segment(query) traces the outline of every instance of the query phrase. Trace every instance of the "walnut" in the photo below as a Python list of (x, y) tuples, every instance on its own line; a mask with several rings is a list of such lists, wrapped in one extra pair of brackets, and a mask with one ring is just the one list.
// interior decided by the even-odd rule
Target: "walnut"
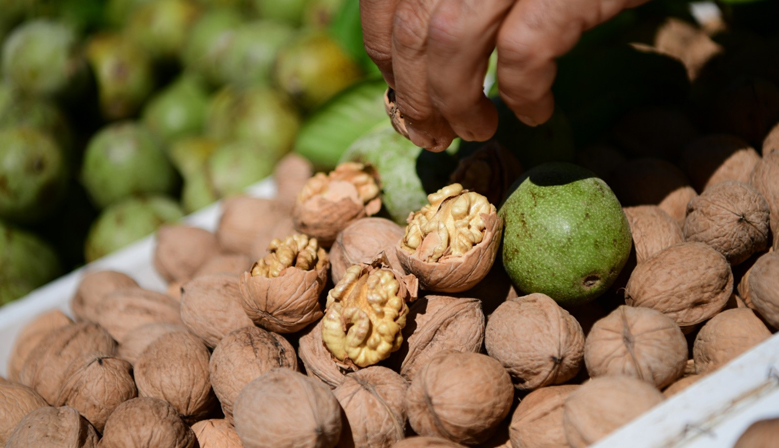
[(667, 18), (656, 32), (654, 40), (654, 47), (660, 52), (680, 60), (686, 68), (690, 80), (696, 80), (701, 69), (714, 57), (723, 51), (723, 47), (715, 42), (703, 29), (686, 21), (674, 18)]
[(670, 384), (681, 376), (686, 365), (688, 352), (686, 339), (678, 325), (670, 318), (658, 311), (648, 308), (627, 307), (623, 305), (595, 324), (586, 339), (584, 357), (590, 377), (596, 377), (608, 375), (624, 375), (638, 378), (661, 388)]
[(519, 448), (547, 447), (552, 448), (568, 448), (563, 426), (563, 406), (565, 399), (579, 387), (578, 385), (562, 385), (541, 388), (532, 392), (522, 399), (511, 418), (510, 433), (512, 447)]
[(264, 257), (267, 253), (268, 247), (273, 239), (283, 239), (290, 235), (297, 233), (293, 221), (292, 215), (286, 215), (286, 214), (277, 221), (264, 233), (252, 242), (249, 253), (251, 260), (257, 260)]
[(272, 232), (277, 222), (283, 220), (289, 213), (284, 205), (274, 200), (255, 198), (244, 196), (234, 196), (223, 201), (221, 216), (216, 233), (217, 238), (222, 249), (227, 252), (249, 256), (253, 242), (264, 237), (268, 232)]
[(677, 159), (684, 146), (697, 137), (698, 132), (684, 111), (677, 108), (654, 106), (643, 106), (627, 111), (615, 125), (612, 131), (612, 140), (632, 158), (647, 157), (655, 157), (660, 159), (673, 160)]
[(126, 448), (149, 447), (184, 448), (195, 448), (197, 443), (194, 433), (181, 419), (173, 406), (165, 401), (156, 398), (142, 397), (129, 400), (121, 404), (108, 418), (99, 448)]
[(200, 337), (208, 347), (214, 348), (227, 333), (240, 328), (253, 325), (252, 321), (243, 310), (239, 279), (229, 274), (215, 274), (198, 277), (182, 285), (181, 312), (181, 318), (183, 322), (192, 333)]
[(771, 229), (774, 234), (779, 234), (779, 151), (773, 151), (762, 158), (755, 166), (750, 176), (749, 183), (758, 190), (767, 202), (771, 211), (770, 218)]
[(641, 263), (655, 254), (668, 247), (684, 241), (684, 236), (681, 228), (678, 223), (659, 207), (654, 205), (644, 205), (642, 206), (627, 207), (623, 209), (629, 223), (635, 250), (637, 263)]
[(18, 423), (28, 414), (34, 410), (39, 408), (48, 406), (47, 402), (38, 394), (30, 388), (21, 384), (11, 381), (0, 381), (0, 445), (4, 445)]
[[(213, 274), (228, 274), (240, 277), (245, 271), (249, 270), (252, 264), (251, 260), (246, 256), (242, 254), (222, 254), (212, 258), (204, 263), (196, 272), (193, 277), (194, 278), (201, 276)], [(264, 249), (267, 249), (267, 244)]]
[(30, 354), (20, 373), (20, 382), (32, 388), (38, 393), (49, 403), (55, 403), (60, 388), (66, 379), (65, 374), (67, 369), (74, 360), (83, 354), (93, 352), (103, 353), (111, 355), (116, 352), (116, 342), (107, 331), (96, 324), (83, 322), (67, 325), (51, 331), (45, 336)]
[(455, 297), (466, 298), (474, 298), (480, 300), (483, 314), (488, 317), (493, 313), (496, 308), (507, 300), (519, 297), (518, 293), (507, 273), (503, 265), (501, 257), (497, 257), (495, 262), (492, 268), (485, 278), (472, 288), (463, 292), (451, 294)]
[(32, 411), (21, 420), (9, 437), (4, 448), (54, 447), (73, 448), (94, 448), (98, 446), (99, 437), (94, 427), (73, 408), (66, 406), (57, 408), (46, 406)]
[(693, 186), (698, 192), (702, 192), (711, 186), (724, 181), (731, 180), (747, 183), (754, 167), (760, 160), (760, 155), (745, 141), (737, 136), (722, 134), (715, 134), (699, 138), (688, 145), (683, 151), (680, 164), (690, 179)]
[(670, 317), (680, 326), (691, 326), (709, 319), (719, 312), (726, 304), (733, 290), (733, 276), (729, 264), (723, 255), (704, 243), (686, 242), (677, 244), (665, 249), (636, 267), (632, 273), (625, 289), (625, 300), (627, 305), (652, 308)]
[(328, 294), (325, 315), (322, 321), (322, 340), (330, 353), (347, 367), (364, 367), (375, 364), (387, 358), (393, 352), (398, 350), (403, 340), (401, 330), (405, 327), (408, 310), (407, 302), (416, 298), (417, 292), (415, 278), (402, 277), (394, 271), (376, 265), (363, 265), (349, 267), (343, 278)]
[(421, 285), (424, 289), (440, 292), (460, 292), (470, 289), (480, 282), (490, 271), (500, 246), (503, 221), (497, 214), (496, 208), (483, 195), (465, 190), (458, 184), (452, 184), (428, 196), (429, 204), (424, 206), (421, 210), (410, 215), (404, 237), (396, 247), (398, 259), (406, 271), (418, 277)]
[(184, 282), (175, 281), (168, 283), (165, 294), (179, 303), (181, 302), (182, 291), (181, 290)]
[(385, 218), (371, 218), (358, 219), (350, 224), (338, 234), (329, 254), (331, 265), (332, 282), (337, 283), (342, 277), (347, 268), (353, 265), (361, 263), (370, 264), (382, 251), (386, 255), (390, 266), (398, 271), (402, 269), (394, 248), (404, 234), (404, 229), (395, 223)]
[(60, 389), (54, 405), (59, 406), (67, 405), (75, 409), (91, 423), (98, 431), (102, 432), (108, 417), (120, 404), (137, 396), (137, 390), (132, 373), (132, 365), (128, 362), (115, 357), (96, 353), (90, 353), (81, 356), (73, 361), (65, 374), (66, 379)]
[(235, 428), (245, 448), (334, 448), (338, 442), (342, 428), (341, 410), (338, 401), (324, 384), (292, 370), (284, 368), (276, 368), (249, 383), (240, 393), (234, 407)]
[(765, 325), (755, 314), (751, 309), (743, 308), (726, 310), (715, 316), (702, 327), (696, 336), (693, 348), (693, 355), (697, 374), (706, 374), (724, 365), (770, 337), (771, 333)]
[(753, 145), (760, 145), (772, 126), (779, 122), (779, 89), (770, 81), (754, 77), (738, 77), (730, 86), (720, 91), (714, 99), (712, 106), (707, 111), (709, 115), (709, 128), (715, 129), (740, 136)]
[(135, 366), (135, 379), (140, 397), (151, 397), (167, 400), (185, 420), (194, 422), (209, 414), (217, 404), (216, 399), (211, 387), (209, 373), (209, 351), (199, 338), (188, 333), (175, 332), (161, 335), (144, 350)]
[(209, 365), (210, 378), (213, 389), (221, 404), (222, 409), (227, 419), (232, 421), (233, 405), (243, 387), (253, 380), (274, 368), (281, 367), (297, 370), (297, 360), (294, 349), (290, 343), (280, 335), (266, 331), (260, 328), (251, 326), (236, 330), (225, 336), (213, 352)]
[(183, 325), (163, 322), (153, 322), (141, 326), (134, 329), (127, 334), (123, 342), (119, 346), (117, 352), (118, 357), (127, 361), (134, 365), (136, 364), (142, 352), (154, 341), (159, 337), (170, 332), (178, 332), (189, 333), (188, 328)]
[(653, 386), (636, 378), (624, 376), (605, 376), (590, 380), (582, 385), (566, 399), (563, 408), (563, 422), (566, 439), (572, 448), (582, 448), (595, 443), (663, 401), (663, 395)]
[(209, 420), (203, 420), (196, 423), (191, 427), (197, 439), (197, 443), (198, 448), (243, 448), (240, 439), (231, 423), (223, 419), (211, 419)]
[(769, 219), (770, 210), (767, 203), (757, 190), (745, 183), (734, 181), (723, 181), (709, 188), (700, 196), (690, 201), (684, 227), (685, 240), (704, 242), (723, 254), (731, 265), (736, 265), (745, 261), (753, 254), (767, 249), (771, 245)]
[(442, 437), (462, 444), (476, 444), (486, 441), (492, 434), (500, 422), (508, 415), (513, 399), (513, 389), (510, 377), (499, 362), (483, 354), (448, 351), (442, 352), (427, 363), (412, 380), (407, 396), (409, 422), (415, 432), (421, 435)]
[(71, 308), (77, 320), (92, 322), (97, 323), (99, 314), (97, 308), (104, 297), (115, 290), (127, 288), (138, 287), (137, 282), (127, 275), (120, 272), (107, 270), (108, 271), (95, 271), (85, 274), (80, 283), (76, 292), (71, 300)]
[(770, 325), (775, 328), (779, 328), (779, 286), (779, 252), (770, 252), (760, 257), (753, 266), (749, 272), (748, 283), (748, 300), (754, 310)]
[(396, 105), (395, 92), (390, 86), (385, 93), (384, 100), (385, 111), (390, 118), (392, 126), (398, 133), (406, 138), (409, 138), (409, 134), (406, 126), (404, 117), (402, 113)]
[(292, 209), (295, 203), (298, 194), (303, 188), (310, 177), (314, 175), (313, 165), (306, 158), (294, 153), (290, 153), (283, 157), (276, 165), (274, 172), (274, 177), (277, 188), (276, 200)]
[(98, 323), (103, 327), (121, 344), (130, 331), (142, 325), (154, 322), (164, 322), (176, 324), (183, 324), (181, 320), (179, 303), (165, 294), (136, 287), (120, 289), (108, 294), (100, 303), (98, 307)]
[(296, 234), (281, 240), (275, 239), (270, 243), (267, 255), (253, 265), (250, 272), (245, 272), (239, 281), (242, 297), (241, 303), (245, 312), (253, 322), (269, 330), (281, 333), (294, 333), (323, 316), (318, 299), (326, 283), (329, 261), (325, 250), (320, 247), (317, 240), (304, 235)]
[(751, 424), (739, 438), (736, 442), (733, 448), (770, 448), (774, 446), (779, 435), (779, 418), (772, 418), (757, 421)]
[(704, 375), (693, 374), (682, 378), (673, 383), (662, 391), (665, 398), (670, 398), (670, 397), (679, 393), (688, 387), (701, 379)]
[(317, 239), (323, 247), (330, 247), (335, 240), (339, 232), (352, 222), (358, 219), (376, 214), (381, 208), (380, 190), (371, 167), (356, 162), (347, 162), (339, 165), (330, 174), (319, 173), (309, 179), (298, 195), (293, 212), (293, 217), (296, 230)]
[(443, 438), (422, 436), (414, 436), (400, 441), (393, 445), (392, 448), (465, 448), (465, 446)]
[(333, 390), (345, 381), (346, 371), (333, 362), (331, 354), (325, 346), (322, 340), (322, 330), (323, 322), (321, 319), (316, 325), (308, 328), (299, 340), (298, 354), (305, 368), (306, 375), (321, 381)]
[(491, 204), (498, 204), (502, 203), (514, 182), (519, 178), (523, 171), (520, 163), (515, 156), (498, 142), (494, 140), (481, 147), (471, 155), (460, 160), (457, 169), (450, 175), (450, 182), (460, 184), (466, 189), (484, 195)]
[(184, 225), (164, 225), (157, 230), (156, 239), (156, 245), (153, 262), (158, 273), (168, 281), (186, 281), (193, 277), (196, 271), (206, 262), (214, 257), (221, 250), (215, 234), (203, 229)]
[(7, 370), (8, 379), (14, 381), (18, 381), (20, 372), (29, 355), (43, 338), (51, 331), (56, 329), (74, 323), (71, 319), (59, 310), (53, 310), (37, 316), (30, 322), (23, 327), (16, 337), (9, 358)]
[(406, 394), (409, 384), (399, 375), (386, 367), (373, 366), (347, 375), (343, 383), (332, 392), (344, 411), (345, 420), (338, 447), (366, 447), (389, 448), (396, 442), (404, 438), (406, 418)]
[(533, 390), (543, 386), (562, 383), (574, 377), (582, 366), (584, 346), (584, 334), (578, 321), (552, 299), (544, 294), (536, 293), (506, 301), (495, 310), (487, 323), (485, 334), (485, 344), (488, 354), (500, 362), (510, 375), (515, 387), (520, 390)]

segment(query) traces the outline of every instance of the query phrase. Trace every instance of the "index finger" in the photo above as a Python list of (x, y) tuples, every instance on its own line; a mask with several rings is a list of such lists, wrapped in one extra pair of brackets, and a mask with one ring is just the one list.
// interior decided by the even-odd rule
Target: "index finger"
[(390, 87), (395, 88), (394, 76), (392, 68), (392, 34), (394, 14), (399, 0), (360, 0), (360, 12), (364, 45), (368, 55), (378, 67)]

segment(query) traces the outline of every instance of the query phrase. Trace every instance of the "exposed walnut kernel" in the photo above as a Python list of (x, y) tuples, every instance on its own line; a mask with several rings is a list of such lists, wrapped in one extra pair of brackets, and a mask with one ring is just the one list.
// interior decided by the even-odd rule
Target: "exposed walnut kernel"
[(326, 256), (323, 260), (318, 257), (318, 252), (321, 251), (315, 238), (309, 238), (305, 235), (296, 234), (288, 237), (282, 241), (278, 239), (272, 240), (269, 246), (269, 252), (265, 257), (253, 265), (251, 272), (251, 276), (261, 276), (271, 278), (278, 277), (283, 270), (289, 267), (296, 267), (307, 271), (312, 269), (320, 264), (324, 261), (326, 262)]

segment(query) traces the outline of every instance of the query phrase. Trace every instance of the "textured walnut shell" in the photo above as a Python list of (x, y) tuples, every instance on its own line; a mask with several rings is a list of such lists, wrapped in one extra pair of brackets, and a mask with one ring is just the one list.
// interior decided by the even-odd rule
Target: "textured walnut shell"
[(627, 207), (623, 209), (628, 220), (636, 254), (636, 262), (640, 263), (666, 248), (684, 241), (684, 236), (681, 228), (676, 220), (672, 218), (658, 206), (650, 205)]
[(134, 365), (136, 364), (142, 352), (154, 341), (159, 337), (170, 332), (182, 332), (187, 333), (190, 331), (184, 325), (161, 322), (153, 322), (134, 329), (127, 334), (123, 342), (119, 346), (117, 352), (118, 357), (127, 361)]
[(48, 333), (30, 354), (20, 373), (20, 382), (32, 388), (37, 392), (50, 404), (55, 402), (60, 388), (66, 379), (65, 374), (70, 364), (81, 355), (93, 352), (103, 353), (111, 355), (116, 353), (116, 342), (106, 330), (96, 324), (86, 323), (75, 323), (58, 328)]
[(276, 368), (249, 383), (241, 392), (235, 404), (234, 411), (235, 428), (245, 448), (331, 448), (337, 445), (342, 428), (341, 409), (337, 400), (326, 386), (315, 380), (292, 370), (284, 368)]
[(593, 444), (663, 401), (663, 395), (653, 386), (641, 380), (625, 376), (605, 376), (590, 380), (577, 389), (564, 402), (563, 421), (566, 438), (572, 448), (582, 448)]
[(4, 445), (18, 423), (28, 414), (36, 409), (48, 406), (45, 400), (31, 388), (12, 381), (0, 381), (0, 445)]
[(179, 303), (165, 294), (136, 287), (117, 290), (107, 295), (100, 303), (98, 307), (98, 323), (110, 333), (121, 344), (129, 332), (138, 327), (153, 322), (164, 322), (176, 324), (184, 324), (181, 320)]
[(668, 398), (681, 392), (691, 385), (695, 383), (704, 377), (704, 375), (692, 374), (693, 375), (686, 376), (676, 381), (662, 391), (665, 398)]
[(679, 326), (670, 318), (658, 311), (649, 308), (621, 306), (595, 324), (586, 338), (584, 358), (590, 377), (596, 377), (610, 375), (626, 375), (646, 381), (661, 389), (682, 376), (687, 360), (687, 342)]
[(386, 367), (372, 366), (356, 372), (350, 373), (342, 384), (332, 392), (341, 405), (346, 419), (338, 446), (343, 448), (362, 447), (389, 448), (396, 442), (404, 438), (406, 418), (406, 394), (409, 384), (399, 375)]
[(462, 444), (478, 444), (488, 439), (502, 420), (508, 415), (513, 399), (513, 390), (510, 377), (499, 362), (485, 355), (476, 353), (442, 352), (426, 364), (412, 380), (407, 396), (409, 422), (414, 431), (421, 435), (442, 437)]
[(537, 447), (558, 448), (568, 448), (563, 426), (563, 405), (566, 398), (579, 387), (577, 384), (545, 387), (534, 391), (521, 400), (511, 419), (511, 424), (509, 429), (512, 448), (533, 448)]
[(103, 298), (112, 292), (121, 289), (138, 287), (137, 282), (127, 275), (120, 272), (110, 271), (96, 271), (85, 274), (80, 283), (70, 303), (73, 313), (77, 320), (97, 323), (99, 316), (98, 307)]
[(758, 344), (771, 337), (771, 333), (765, 325), (750, 308), (726, 310), (715, 316), (702, 327), (696, 336), (693, 348), (693, 355), (697, 374), (709, 373), (721, 367)]
[(202, 265), (219, 253), (220, 248), (215, 234), (203, 229), (184, 225), (164, 225), (157, 230), (156, 239), (156, 245), (153, 262), (158, 273), (168, 281), (188, 281)]
[(338, 283), (346, 270), (353, 265), (361, 263), (371, 263), (381, 252), (385, 253), (390, 267), (397, 270), (402, 269), (396, 254), (394, 247), (403, 236), (405, 230), (395, 223), (387, 219), (370, 217), (357, 220), (350, 224), (340, 232), (330, 250), (329, 255), (331, 266), (331, 276), (334, 283)]
[(135, 379), (140, 397), (151, 397), (165, 400), (170, 403), (185, 420), (196, 421), (211, 412), (217, 404), (210, 382), (209, 369), (209, 351), (199, 338), (188, 333), (174, 332), (160, 336), (145, 349), (135, 366)]
[(395, 93), (392, 88), (388, 88), (384, 96), (384, 101), (385, 111), (389, 117), (394, 130), (406, 138), (410, 138), (406, 126), (404, 117), (402, 113), (396, 105)]
[(508, 300), (493, 312), (486, 326), (485, 337), (485, 345), (489, 355), (499, 361), (511, 376), (514, 386), (520, 390), (532, 390), (543, 386), (562, 383), (574, 377), (582, 366), (584, 346), (584, 334), (578, 321), (552, 299), (544, 294), (534, 293), (520, 298)]
[(414, 436), (400, 441), (391, 446), (394, 448), (465, 448), (465, 446), (443, 438), (422, 436)]
[(767, 249), (771, 245), (769, 218), (770, 211), (767, 203), (757, 190), (745, 183), (734, 181), (723, 181), (711, 187), (689, 202), (686, 220), (683, 229), (686, 241), (704, 242), (723, 254), (731, 265), (736, 265), (745, 261), (753, 254)]
[(12, 381), (18, 381), (20, 372), (29, 355), (35, 348), (38, 344), (50, 331), (74, 323), (71, 319), (59, 310), (53, 310), (37, 316), (20, 331), (15, 340), (9, 358), (7, 370), (8, 379)]
[(216, 233), (220, 245), (224, 251), (249, 256), (252, 245), (256, 240), (263, 237), (274, 228), (275, 224), (289, 214), (286, 207), (274, 200), (255, 198), (244, 196), (237, 196), (226, 199), (223, 203), (221, 218)]
[(346, 376), (346, 372), (333, 361), (332, 356), (325, 346), (322, 340), (322, 321), (320, 320), (316, 325), (308, 328), (299, 340), (298, 354), (305, 367), (305, 370), (308, 376), (318, 379), (332, 389), (342, 384)]
[[(269, 245), (274, 238), (282, 239), (292, 234), (296, 233), (293, 220), (291, 214), (286, 214), (282, 216), (270, 227), (266, 231), (253, 241), (250, 247), (249, 253), (251, 260), (258, 260), (265, 256), (268, 250)], [(249, 268), (244, 269), (239, 275), (250, 268), (252, 264), (250, 261)]]
[(761, 152), (764, 157), (770, 153), (779, 150), (779, 123), (777, 123), (766, 136), (763, 142)]
[(69, 406), (75, 409), (99, 431), (103, 431), (106, 421), (112, 412), (122, 403), (137, 396), (137, 390), (132, 373), (132, 365), (127, 361), (110, 356), (99, 354), (92, 353), (81, 356), (72, 362), (65, 375), (66, 379), (59, 391), (55, 406)]
[(196, 437), (198, 444), (198, 448), (243, 448), (240, 439), (231, 423), (223, 419), (211, 419), (209, 420), (203, 420), (196, 423), (191, 427)]
[(749, 183), (758, 190), (767, 202), (771, 211), (770, 220), (772, 232), (775, 234), (779, 233), (779, 151), (773, 151), (762, 158), (755, 166), (750, 176)]
[(626, 305), (652, 308), (670, 317), (680, 326), (690, 326), (704, 321), (714, 316), (725, 306), (733, 290), (733, 277), (730, 266), (724, 256), (706, 244), (695, 242), (686, 242), (669, 247), (636, 267), (630, 277), (625, 290)]
[(214, 274), (195, 278), (182, 286), (181, 311), (181, 319), (190, 331), (201, 338), (209, 348), (215, 347), (224, 336), (234, 330), (253, 325), (252, 321), (243, 310), (239, 279), (229, 274)]
[(98, 446), (99, 437), (94, 427), (74, 409), (66, 406), (56, 408), (47, 406), (38, 408), (25, 416), (20, 422), (9, 437), (4, 448), (26, 448), (35, 447), (58, 448), (94, 448)]
[(716, 134), (699, 138), (688, 145), (683, 151), (680, 164), (690, 179), (693, 186), (698, 192), (702, 192), (712, 185), (729, 180), (747, 183), (754, 167), (760, 160), (760, 155), (744, 140), (736, 136), (721, 134)]
[(256, 378), (261, 376), (274, 368), (281, 367), (297, 370), (297, 360), (294, 348), (283, 336), (252, 326), (236, 330), (225, 336), (213, 352), (209, 365), (210, 380), (214, 391), (220, 402), (223, 412), (228, 420), (232, 420), (233, 405), (243, 387)]
[(739, 438), (736, 442), (733, 448), (771, 448), (775, 446), (777, 438), (779, 438), (779, 418), (761, 420), (751, 424)]
[(646, 157), (654, 157), (669, 160), (676, 160), (683, 147), (697, 137), (698, 132), (686, 114), (680, 109), (655, 106), (645, 106), (627, 111), (612, 129), (612, 140), (632, 158)]
[(246, 271), (251, 268), (252, 262), (249, 257), (241, 254), (220, 254), (207, 261), (198, 269), (193, 278), (206, 275), (217, 274), (227, 274), (239, 277)]
[(753, 309), (770, 325), (775, 328), (779, 328), (779, 252), (770, 252), (760, 257), (749, 271), (748, 281), (748, 301)]
[(146, 397), (142, 397), (129, 400), (121, 404), (108, 418), (99, 448), (127, 448), (150, 447), (183, 448), (195, 448), (197, 443), (194, 433), (180, 418), (176, 409), (164, 400)]
[(483, 194), (491, 204), (501, 204), (515, 181), (519, 178), (523, 171), (520, 163), (515, 156), (497, 141), (493, 140), (482, 146), (468, 157), (461, 159), (456, 170), (450, 175), (450, 183), (458, 183), (468, 190)]
[(313, 165), (306, 158), (294, 153), (290, 153), (283, 157), (276, 165), (274, 172), (274, 178), (277, 188), (276, 200), (291, 209), (294, 205), (298, 194), (305, 185), (307, 181), (314, 173)]

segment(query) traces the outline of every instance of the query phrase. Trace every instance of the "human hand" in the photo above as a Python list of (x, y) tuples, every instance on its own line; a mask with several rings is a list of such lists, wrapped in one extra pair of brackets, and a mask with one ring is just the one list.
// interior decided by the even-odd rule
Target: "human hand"
[(498, 52), (497, 78), (500, 96), (523, 123), (533, 126), (546, 122), (554, 113), (554, 100), (551, 89), (556, 73), (556, 59), (574, 47), (583, 32), (608, 20), (624, 9), (641, 5), (649, 0), (360, 0), (361, 17), (366, 51), (379, 68), (388, 84), (394, 89), (396, 105), (403, 115), (410, 139), (418, 146), (437, 152), (445, 150), (456, 136), (471, 141), (485, 141), (492, 137), (497, 129), (498, 117), (494, 106), (483, 92), (483, 81), (490, 55), (496, 47)]

